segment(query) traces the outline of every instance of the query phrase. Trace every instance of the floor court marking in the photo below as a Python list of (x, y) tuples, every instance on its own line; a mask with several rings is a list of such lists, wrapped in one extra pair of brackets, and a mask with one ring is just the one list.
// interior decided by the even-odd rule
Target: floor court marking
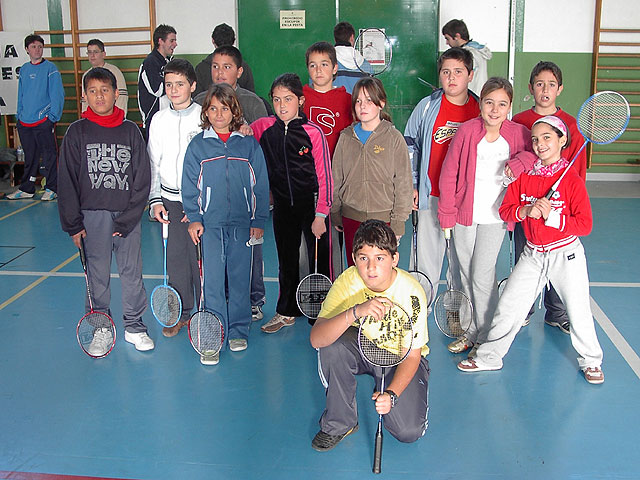
[[(0, 270), (0, 276), (25, 276), (48, 277), (58, 277), (77, 278), (84, 277), (84, 273), (78, 272), (61, 272), (57, 271), (58, 267), (48, 272), (44, 271), (20, 271)], [(161, 280), (165, 278), (162, 274), (144, 274), (142, 279), (156, 279)], [(277, 283), (279, 278), (273, 277), (264, 277), (265, 282)], [(110, 278), (119, 278), (119, 273), (111, 273)], [(70, 260), (73, 260), (77, 254)]]
[[(49, 275), (44, 275), (39, 278), (1, 304), (0, 305), (0, 310), (4, 309), (5, 307), (9, 305), (29, 291), (34, 288), (48, 278), (49, 278)], [(79, 253), (76, 253), (52, 269), (49, 273), (54, 273), (62, 268), (79, 256)]]
[(593, 315), (597, 322), (633, 371), (640, 380), (640, 358), (617, 329), (608, 317), (591, 296), (590, 298), (590, 302)]
[(42, 202), (39, 200), (37, 200), (32, 203), (21, 208), (2, 217), (0, 217), (0, 221), (1, 221), (23, 211), (36, 205)]

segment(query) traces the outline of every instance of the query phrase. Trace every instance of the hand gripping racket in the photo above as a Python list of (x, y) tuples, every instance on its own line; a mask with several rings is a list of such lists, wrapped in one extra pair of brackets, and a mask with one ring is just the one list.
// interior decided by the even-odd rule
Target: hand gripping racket
[(452, 268), (450, 247), (451, 229), (449, 228), (443, 230), (445, 237), (448, 263), (447, 284), (447, 290), (438, 295), (434, 303), (434, 316), (438, 327), (442, 333), (451, 338), (457, 338), (466, 333), (470, 326), (473, 318), (473, 309), (472, 304), (468, 296), (461, 291), (454, 289), (452, 283)]
[(197, 258), (200, 276), (201, 290), (199, 309), (190, 317), (188, 327), (188, 333), (190, 342), (195, 351), (202, 356), (213, 356), (217, 354), (222, 347), (224, 338), (224, 332), (222, 323), (218, 317), (213, 313), (205, 309), (204, 305), (204, 277), (202, 263), (202, 239), (200, 239), (197, 245)]
[[(413, 338), (413, 325), (410, 317), (402, 307), (394, 303), (381, 320), (377, 320), (373, 317), (369, 316), (359, 319), (358, 347), (363, 358), (372, 365), (382, 368), (381, 383), (378, 392), (384, 392), (385, 386), (385, 369), (399, 364), (408, 356), (411, 349)], [(375, 437), (373, 468), (373, 473), (381, 473), (381, 467), (383, 436), (382, 429), (383, 419), (380, 413)]]
[(115, 344), (116, 338), (116, 329), (113, 321), (111, 317), (105, 313), (94, 310), (88, 276), (88, 270), (85, 251), (84, 238), (81, 237), (80, 257), (84, 273), (88, 300), (90, 308), (90, 312), (84, 315), (77, 324), (76, 334), (79, 345), (86, 354), (93, 358), (101, 358), (107, 356), (112, 350)]
[[(370, 76), (375, 76), (381, 74), (389, 68), (392, 60), (392, 44), (384, 30), (376, 28), (369, 28), (361, 30), (354, 44), (354, 61), (360, 71)], [(366, 61), (362, 61), (363, 56)]]
[[(167, 251), (168, 229), (168, 224), (162, 223), (162, 234), (164, 250), (163, 263), (163, 284), (155, 287), (151, 295), (151, 306), (152, 312), (157, 321), (164, 327), (174, 327), (178, 322), (182, 313), (182, 305), (180, 296), (174, 288), (168, 285), (167, 270)], [(167, 215), (163, 215), (164, 220), (168, 219)]]
[[(510, 264), (510, 268), (509, 273), (511, 274), (513, 270), (513, 231), (509, 231), (509, 248)], [(498, 292), (499, 296), (501, 296), (506, 286), (507, 281), (509, 277), (504, 277), (498, 284)]]
[(417, 240), (418, 210), (412, 210), (411, 218), (413, 229), (413, 269), (408, 272), (414, 279), (418, 281), (424, 290), (427, 302), (427, 308), (431, 307), (434, 297), (434, 290), (432, 282), (425, 273), (418, 270), (418, 260), (417, 251), (418, 247)]
[(296, 295), (297, 304), (301, 312), (310, 319), (317, 319), (324, 301), (331, 287), (332, 283), (330, 279), (322, 274), (318, 273), (318, 240), (316, 237), (315, 244), (315, 262), (314, 273), (308, 275), (301, 280), (297, 288)]
[(557, 190), (562, 180), (586, 145), (590, 142), (601, 145), (612, 143), (622, 135), (626, 129), (630, 118), (630, 108), (626, 99), (619, 93), (612, 91), (603, 91), (593, 95), (585, 101), (578, 112), (577, 123), (578, 129), (585, 139), (584, 143), (559, 178), (545, 196), (549, 200)]

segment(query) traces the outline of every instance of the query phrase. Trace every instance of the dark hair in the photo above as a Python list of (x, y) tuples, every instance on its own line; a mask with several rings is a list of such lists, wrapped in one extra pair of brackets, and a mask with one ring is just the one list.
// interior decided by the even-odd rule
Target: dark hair
[(513, 88), (511, 84), (507, 79), (500, 77), (490, 77), (483, 86), (481, 91), (480, 98), (481, 100), (494, 91), (501, 89), (504, 89), (512, 103), (513, 99)]
[(235, 47), (231, 45), (224, 45), (216, 48), (213, 53), (213, 56), (218, 55), (225, 55), (231, 57), (238, 68), (242, 67), (242, 61), (243, 63), (241, 52)]
[(333, 66), (338, 64), (336, 52), (335, 47), (327, 42), (321, 41), (323, 42), (317, 42), (311, 45), (306, 51), (306, 64), (308, 67), (310, 54), (315, 53), (323, 53), (328, 55), (331, 61)]
[(87, 86), (90, 80), (98, 80), (106, 83), (110, 83), (114, 90), (117, 90), (117, 84), (116, 79), (112, 72), (105, 68), (101, 67), (96, 67), (87, 71), (84, 77), (83, 83), (83, 87), (86, 92)]
[[(560, 139), (565, 136), (563, 132), (555, 126), (549, 123), (545, 122), (534, 122), (531, 128), (532, 131), (535, 125), (539, 123), (543, 123), (551, 128), (553, 132), (557, 134)], [(566, 135), (566, 140), (567, 140), (561, 150), (566, 149), (570, 145), (571, 141), (571, 134), (568, 127), (562, 118), (556, 117), (565, 125)]]
[(437, 70), (439, 74), (443, 64), (445, 60), (452, 59), (457, 60), (463, 63), (469, 74), (473, 71), (473, 57), (471, 53), (467, 50), (463, 48), (459, 47), (453, 47), (444, 51), (440, 56), (437, 61)]
[(196, 74), (193, 65), (188, 61), (184, 59), (174, 59), (169, 62), (165, 66), (164, 70), (165, 78), (168, 73), (183, 75), (188, 81), (191, 86), (196, 80)]
[(339, 22), (334, 28), (334, 40), (336, 46), (351, 46), (350, 40), (351, 36), (355, 36), (355, 31), (353, 26), (348, 22)]
[(232, 27), (225, 23), (223, 23), (216, 26), (213, 31), (211, 36), (216, 46), (219, 47), (229, 45), (233, 45), (235, 41), (235, 33)]
[(237, 131), (243, 123), (243, 116), (242, 109), (233, 88), (226, 84), (212, 84), (208, 90), (202, 104), (201, 117), (201, 128), (206, 129), (212, 126), (207, 116), (207, 112), (211, 106), (211, 102), (214, 97), (222, 104), (230, 108), (233, 117), (230, 126), (230, 132)]
[(549, 61), (539, 61), (533, 68), (530, 75), (529, 83), (532, 87), (535, 81), (535, 77), (539, 75), (542, 71), (550, 71), (555, 77), (558, 83), (558, 86), (562, 86), (563, 82), (562, 73), (561, 69), (554, 63)]
[(461, 39), (466, 41), (470, 41), (470, 36), (466, 25), (464, 21), (460, 19), (453, 19), (446, 23), (442, 28), (442, 34), (451, 36), (453, 38), (458, 34), (460, 34)]
[(161, 38), (164, 42), (170, 33), (174, 33), (172, 34), (177, 34), (176, 30), (171, 26), (165, 24), (161, 24), (156, 27), (153, 33), (154, 48), (158, 49), (159, 45), (159, 41)]
[[(377, 77), (362, 77), (355, 85), (353, 89), (351, 98), (352, 110), (352, 115), (354, 119), (357, 119), (356, 111), (355, 107), (361, 90), (364, 89), (371, 99), (374, 104), (383, 109), (380, 113), (380, 117), (384, 120), (391, 121), (391, 117), (384, 108), (386, 108), (387, 102), (387, 96), (382, 83)], [(382, 105), (383, 101), (385, 105)]]
[(294, 73), (286, 73), (279, 75), (273, 82), (269, 94), (270, 98), (273, 98), (273, 92), (275, 88), (280, 87), (286, 88), (299, 98), (304, 97), (302, 83), (298, 75)]
[(392, 256), (397, 253), (397, 238), (390, 226), (383, 221), (374, 219), (369, 219), (362, 223), (357, 230), (354, 236), (353, 243), (353, 255), (355, 256), (359, 250), (366, 245), (376, 247), (382, 250), (386, 250)]
[(35, 42), (39, 42), (43, 44), (43, 47), (45, 44), (44, 39), (39, 35), (35, 34), (31, 34), (27, 36), (26, 36), (24, 40), (24, 45), (26, 50), (27, 49), (29, 45)]
[(103, 42), (101, 40), (97, 39), (92, 39), (87, 42), (87, 47), (92, 46), (97, 46), (100, 50), (102, 52), (106, 51), (105, 50), (105, 46)]

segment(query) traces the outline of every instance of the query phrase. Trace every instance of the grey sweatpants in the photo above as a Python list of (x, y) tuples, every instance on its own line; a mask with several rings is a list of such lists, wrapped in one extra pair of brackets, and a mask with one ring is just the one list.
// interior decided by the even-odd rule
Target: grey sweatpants
[[(418, 211), (417, 242), (417, 250), (418, 270), (427, 275), (433, 286), (435, 295), (437, 293), (446, 247), (444, 235), (437, 216), (439, 197), (429, 196), (429, 209)], [(460, 274), (453, 237), (450, 242), (451, 248), (451, 263), (448, 267), (448, 273), (451, 277), (452, 285), (457, 289), (461, 288)], [(412, 239), (411, 257), (409, 261), (409, 270), (414, 270), (414, 251), (416, 247)]]
[(526, 316), (530, 306), (549, 280), (553, 283), (560, 298), (566, 306), (571, 324), (570, 334), (572, 345), (579, 355), (578, 362), (581, 369), (589, 367), (598, 367), (602, 364), (603, 353), (598, 341), (590, 306), (589, 283), (585, 253), (580, 240), (576, 238), (574, 242), (564, 247), (548, 252), (540, 252), (526, 246), (507, 283), (498, 305), (487, 336), (487, 341), (480, 346), (474, 359), (478, 364), (500, 368), (503, 364), (502, 359), (507, 353)]
[(183, 309), (181, 321), (187, 321), (193, 308), (199, 303), (200, 295), (200, 283), (199, 272), (196, 255), (196, 248), (188, 232), (188, 222), (180, 222), (184, 215), (182, 203), (167, 200), (163, 198), (163, 204), (169, 215), (170, 220), (167, 247), (167, 265), (168, 283), (179, 293)]
[[(357, 375), (367, 374), (375, 378), (376, 391), (380, 385), (383, 370), (379, 367), (375, 367), (363, 359), (358, 348), (358, 329), (350, 326), (333, 344), (318, 350), (318, 371), (322, 382), (326, 389), (326, 408), (319, 421), (322, 432), (332, 435), (344, 434), (358, 423), (356, 396)], [(422, 356), (417, 372), (407, 387), (400, 396), (397, 404), (388, 414), (384, 415), (384, 426), (397, 440), (408, 443), (413, 442), (425, 434), (428, 424), (428, 382), (430, 370), (428, 360)], [(395, 371), (395, 367), (385, 369), (385, 385), (389, 385)]]
[(505, 223), (485, 224), (474, 224), (467, 226), (457, 224), (454, 228), (454, 235), (456, 243), (456, 253), (460, 268), (462, 287), (462, 291), (468, 295), (472, 303), (474, 315), (473, 321), (465, 337), (474, 343), (483, 343), (485, 339), (498, 302), (498, 296), (496, 276), (496, 267), (497, 259), (503, 240), (506, 228)]
[[(147, 328), (143, 322), (142, 316), (147, 308), (147, 297), (142, 277), (141, 236), (140, 221), (133, 230), (125, 237), (112, 236), (114, 231), (114, 225), (113, 221), (119, 213), (102, 210), (83, 210), (83, 221), (87, 235), (85, 239), (85, 249), (90, 287), (95, 310), (105, 312), (110, 315), (110, 277), (112, 258), (112, 251), (115, 255), (121, 283), (123, 319), (125, 330), (132, 333), (146, 332)], [(86, 312), (90, 310), (87, 298), (86, 303)]]

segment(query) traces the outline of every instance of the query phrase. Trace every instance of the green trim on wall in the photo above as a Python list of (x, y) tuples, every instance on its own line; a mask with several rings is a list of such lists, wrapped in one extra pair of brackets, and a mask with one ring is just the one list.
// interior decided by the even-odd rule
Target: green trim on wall
[[(47, 0), (47, 9), (49, 25), (49, 30), (64, 30), (63, 20), (61, 0)], [(57, 47), (51, 49), (52, 57), (61, 57), (65, 56), (65, 48)], [(64, 43), (64, 35), (59, 34), (49, 36), (51, 43)]]

